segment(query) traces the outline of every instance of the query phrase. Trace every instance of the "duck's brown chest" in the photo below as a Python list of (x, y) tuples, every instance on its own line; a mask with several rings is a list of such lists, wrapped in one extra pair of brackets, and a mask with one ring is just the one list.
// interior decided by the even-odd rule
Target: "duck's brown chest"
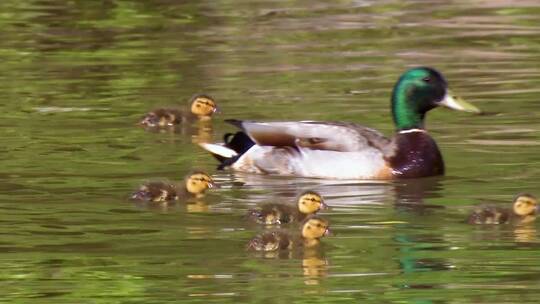
[(395, 178), (411, 178), (432, 176), (439, 175), (443, 175), (445, 171), (444, 163), (439, 149), (435, 141), (425, 132), (420, 132), (400, 133), (395, 136), (392, 144), (394, 149), (390, 156), (385, 159), (391, 168)]

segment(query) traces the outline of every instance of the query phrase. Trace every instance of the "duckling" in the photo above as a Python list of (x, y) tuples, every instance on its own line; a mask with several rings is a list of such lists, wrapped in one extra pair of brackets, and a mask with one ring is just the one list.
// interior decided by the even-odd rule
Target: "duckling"
[(211, 116), (218, 110), (215, 100), (210, 96), (202, 94), (194, 95), (190, 100), (190, 112), (188, 113), (177, 109), (167, 108), (159, 108), (148, 113), (142, 118), (139, 124), (149, 128), (160, 127), (169, 127), (197, 120), (210, 120)]
[(472, 214), (468, 217), (467, 222), (470, 224), (503, 224), (510, 223), (514, 224), (527, 223), (534, 221), (539, 208), (537, 198), (530, 194), (524, 193), (516, 196), (513, 202), (513, 208), (502, 208), (494, 206), (480, 206), (475, 209)]
[(247, 250), (265, 252), (269, 252), (283, 250), (290, 250), (297, 247), (304, 248), (311, 248), (320, 245), (320, 238), (329, 234), (329, 222), (323, 218), (312, 216), (305, 220), (301, 228), (301, 234), (299, 237), (293, 236), (286, 232), (287, 231), (279, 230), (266, 232), (257, 236), (248, 242), (247, 246)]
[(269, 225), (282, 224), (294, 222), (301, 222), (309, 215), (317, 213), (318, 211), (327, 207), (323, 200), (322, 196), (316, 192), (312, 191), (306, 191), (298, 196), (296, 206), (292, 205), (274, 203), (264, 204), (260, 210), (252, 210), (248, 211), (248, 217), (252, 220), (256, 221), (257, 223)]
[(175, 201), (187, 197), (202, 197), (207, 189), (212, 188), (216, 186), (211, 176), (203, 172), (195, 172), (186, 176), (184, 184), (180, 185), (166, 181), (162, 182), (159, 181), (151, 182), (141, 185), (137, 191), (132, 194), (131, 199), (152, 202), (162, 202)]

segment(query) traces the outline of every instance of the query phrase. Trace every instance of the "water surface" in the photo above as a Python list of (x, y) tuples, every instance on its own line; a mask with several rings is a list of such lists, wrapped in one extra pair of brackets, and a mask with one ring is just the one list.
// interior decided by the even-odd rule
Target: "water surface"
[[(472, 227), (462, 223), (472, 206), (484, 202), (507, 204), (517, 192), (527, 191), (540, 195), (539, 147), (540, 91), (540, 5), (535, 1), (289, 1), (157, 1), (151, 4), (134, 1), (103, 1), (5, 0), (0, 3), (1, 42), (0, 99), (2, 135), (0, 182), (0, 269), (2, 303), (60, 303), (273, 302), (460, 303), (537, 303), (540, 273), (538, 224), (522, 226)], [(426, 124), (444, 154), (447, 167), (446, 177), (394, 182), (347, 182), (255, 176), (215, 171), (215, 161), (192, 142), (217, 139), (234, 128), (223, 123), (225, 118), (342, 120), (361, 123), (391, 135), (393, 128), (389, 112), (389, 95), (396, 78), (407, 68), (420, 65), (434, 66), (445, 74), (453, 90), (487, 112), (480, 117), (441, 109), (431, 111)], [(263, 229), (246, 223), (241, 215), (264, 201), (291, 201), (295, 194), (307, 188), (322, 192), (331, 208), (322, 215), (330, 220), (335, 235), (324, 240), (322, 250), (283, 257), (261, 257), (244, 252), (244, 243)], [(215, 96), (224, 112), (212, 122), (212, 132), (148, 132), (134, 125), (143, 113), (153, 107), (167, 105), (185, 106), (188, 98), (199, 91)], [(164, 207), (135, 204), (126, 198), (142, 182), (155, 179), (177, 180), (194, 167), (212, 172), (222, 188), (195, 202)]]

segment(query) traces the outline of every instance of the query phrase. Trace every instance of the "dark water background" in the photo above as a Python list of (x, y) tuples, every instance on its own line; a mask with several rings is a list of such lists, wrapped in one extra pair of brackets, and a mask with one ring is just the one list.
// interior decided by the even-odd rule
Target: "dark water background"
[[(524, 226), (472, 227), (461, 223), (473, 205), (484, 202), (508, 203), (517, 192), (528, 191), (540, 195), (539, 133), (540, 105), (540, 2), (531, 0), (419, 1), (213, 1), (116, 1), (4, 0), (0, 2), (0, 101), (2, 140), (0, 151), (0, 295), (2, 303), (164, 303), (168, 302), (335, 303), (538, 303), (540, 275), (538, 223)], [(446, 177), (390, 183), (329, 181), (252, 176), (215, 171), (215, 161), (192, 142), (219, 138), (233, 128), (223, 123), (224, 118), (341, 120), (358, 122), (390, 134), (394, 131), (389, 112), (389, 93), (397, 77), (407, 68), (419, 65), (434, 66), (445, 74), (453, 90), (488, 113), (481, 117), (439, 109), (430, 113), (426, 124), (446, 157)], [(323, 249), (315, 253), (278, 258), (252, 256), (244, 251), (244, 243), (262, 229), (242, 220), (245, 210), (267, 201), (290, 201), (297, 192), (310, 188), (323, 193), (332, 209), (323, 213), (331, 222), (335, 235), (324, 240)], [(224, 112), (212, 122), (213, 132), (151, 133), (133, 125), (145, 111), (159, 105), (185, 105), (189, 97), (198, 91), (214, 95)], [(178, 180), (193, 167), (212, 172), (223, 187), (199, 201), (164, 208), (135, 205), (126, 198), (142, 181), (165, 178)]]

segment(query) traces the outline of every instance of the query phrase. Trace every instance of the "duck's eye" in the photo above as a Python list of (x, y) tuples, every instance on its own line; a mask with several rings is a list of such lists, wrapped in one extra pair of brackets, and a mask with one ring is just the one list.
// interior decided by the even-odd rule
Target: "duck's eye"
[(430, 83), (432, 80), (432, 78), (428, 76), (426, 78), (425, 76), (422, 80), (427, 83)]

